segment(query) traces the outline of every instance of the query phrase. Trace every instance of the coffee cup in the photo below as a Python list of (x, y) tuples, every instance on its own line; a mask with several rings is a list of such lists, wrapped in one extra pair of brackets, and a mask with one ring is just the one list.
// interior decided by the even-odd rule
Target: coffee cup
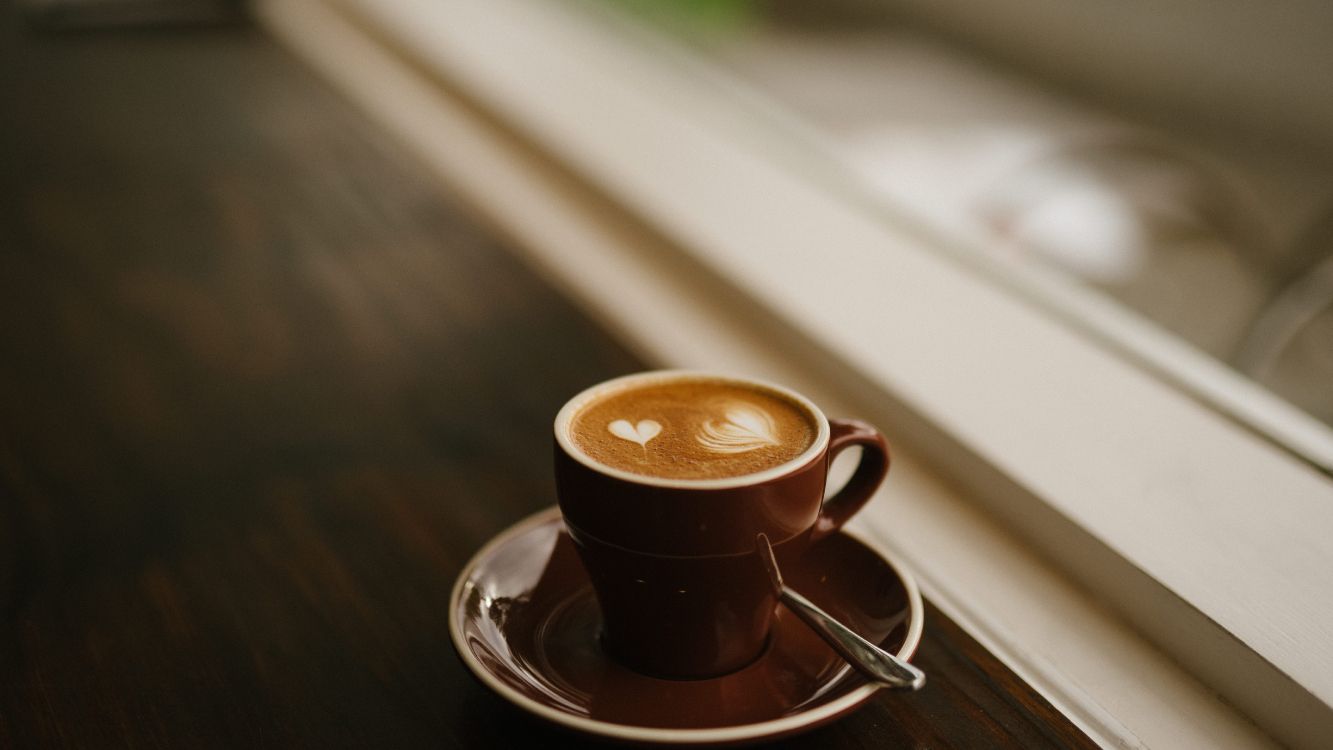
[[(781, 568), (796, 566), (808, 545), (836, 531), (869, 500), (886, 475), (891, 458), (884, 437), (873, 427), (857, 420), (829, 420), (809, 399), (787, 388), (759, 380), (701, 372), (673, 370), (634, 374), (592, 386), (567, 402), (555, 419), (555, 473), (559, 505), (569, 534), (588, 573), (603, 616), (602, 647), (616, 661), (643, 674), (676, 679), (708, 678), (741, 669), (763, 654), (778, 600), (755, 552), (758, 533), (768, 535)], [(847, 484), (825, 501), (825, 486), (832, 459), (851, 446), (862, 447), (861, 459)]]

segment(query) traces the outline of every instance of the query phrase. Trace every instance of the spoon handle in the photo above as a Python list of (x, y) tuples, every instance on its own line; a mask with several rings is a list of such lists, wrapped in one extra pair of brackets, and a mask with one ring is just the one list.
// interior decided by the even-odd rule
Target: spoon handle
[(919, 669), (876, 646), (839, 622), (803, 596), (790, 588), (782, 586), (780, 600), (803, 621), (821, 635), (827, 643), (849, 663), (871, 680), (894, 689), (917, 690), (924, 686), (926, 675)]

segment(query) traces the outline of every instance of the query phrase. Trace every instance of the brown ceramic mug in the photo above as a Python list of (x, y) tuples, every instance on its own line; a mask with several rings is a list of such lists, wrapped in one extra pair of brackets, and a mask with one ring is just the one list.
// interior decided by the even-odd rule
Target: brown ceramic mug
[[(756, 380), (688, 371), (658, 371), (626, 376), (591, 387), (570, 400), (555, 417), (555, 468), (559, 507), (590, 579), (603, 614), (602, 646), (612, 658), (639, 672), (667, 678), (704, 678), (735, 671), (754, 661), (764, 650), (777, 601), (754, 551), (757, 534), (767, 534), (782, 567), (795, 566), (810, 543), (836, 531), (869, 500), (889, 469), (890, 454), (883, 436), (873, 427), (857, 420), (829, 420), (810, 400), (786, 388)], [(617, 393), (657, 385), (672, 386), (697, 382), (728, 384), (786, 399), (809, 419), (813, 435), (808, 446), (791, 459), (754, 473), (710, 478), (667, 478), (628, 471), (594, 459), (572, 436), (572, 425), (585, 409)], [(843, 450), (855, 445), (863, 448), (861, 460), (848, 483), (825, 502), (823, 494), (831, 461)], [(626, 415), (624, 427), (644, 426), (643, 415)]]

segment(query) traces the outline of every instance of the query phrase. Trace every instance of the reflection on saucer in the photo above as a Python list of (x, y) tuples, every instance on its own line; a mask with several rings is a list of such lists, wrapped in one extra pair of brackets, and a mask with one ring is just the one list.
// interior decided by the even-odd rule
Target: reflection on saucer
[[(750, 666), (723, 677), (701, 680), (665, 680), (638, 674), (605, 657), (598, 643), (599, 611), (589, 582), (555, 508), (520, 523), (485, 547), (465, 569), (454, 592), (451, 632), (462, 659), (483, 682), (520, 707), (565, 726), (598, 735), (626, 739), (684, 743), (754, 739), (798, 732), (826, 722), (862, 704), (876, 689), (848, 667), (798, 619), (780, 608), (768, 650)], [(788, 583), (866, 637), (903, 656), (910, 655), (921, 635), (922, 605), (914, 583), (897, 571), (882, 554), (847, 534), (837, 534), (812, 547), (801, 567), (787, 573)]]

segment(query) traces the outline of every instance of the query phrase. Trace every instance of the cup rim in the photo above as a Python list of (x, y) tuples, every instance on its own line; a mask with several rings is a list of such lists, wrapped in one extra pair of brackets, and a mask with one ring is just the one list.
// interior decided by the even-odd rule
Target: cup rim
[[(727, 489), (757, 485), (786, 475), (806, 466), (824, 452), (829, 443), (831, 430), (827, 417), (812, 401), (794, 390), (759, 378), (703, 370), (683, 369), (665, 369), (640, 372), (611, 379), (589, 387), (567, 401), (557, 414), (554, 423), (556, 442), (565, 454), (592, 470), (604, 475), (632, 483), (665, 488), (702, 490)], [(611, 392), (646, 383), (663, 382), (680, 379), (711, 380), (771, 390), (803, 407), (814, 417), (817, 427), (816, 438), (805, 451), (783, 463), (758, 472), (727, 477), (702, 479), (653, 477), (616, 468), (597, 461), (580, 449), (569, 436), (569, 428), (575, 415), (590, 402)]]

